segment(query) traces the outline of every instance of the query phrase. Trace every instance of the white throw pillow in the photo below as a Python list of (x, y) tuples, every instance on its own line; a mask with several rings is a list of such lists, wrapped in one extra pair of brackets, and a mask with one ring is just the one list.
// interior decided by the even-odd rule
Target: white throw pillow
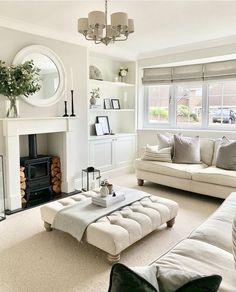
[(212, 162), (212, 166), (216, 166), (216, 162), (218, 154), (219, 149), (221, 146), (226, 144), (228, 140), (229, 143), (230, 141), (224, 136), (221, 138), (219, 138), (215, 140), (214, 152)]
[(171, 157), (171, 155), (172, 147), (163, 148), (159, 150), (159, 146), (157, 145), (153, 146), (149, 145), (146, 145), (144, 153), (141, 158), (143, 160), (159, 161), (166, 162), (172, 162)]
[(174, 144), (173, 138), (173, 134), (166, 132), (165, 134), (157, 133), (157, 136), (159, 149), (170, 147), (173, 147), (173, 142)]

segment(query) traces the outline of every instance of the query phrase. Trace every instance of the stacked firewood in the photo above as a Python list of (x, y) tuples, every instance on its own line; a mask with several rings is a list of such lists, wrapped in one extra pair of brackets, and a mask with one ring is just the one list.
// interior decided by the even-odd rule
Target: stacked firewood
[(24, 173), (25, 167), (22, 167), (21, 165), (20, 170), (20, 185), (21, 197), (22, 207), (24, 208), (27, 202), (25, 198), (26, 182), (25, 171)]
[(61, 176), (62, 178), (61, 169), (60, 158), (56, 156), (54, 156), (52, 157), (51, 170), (51, 182), (53, 191), (57, 194), (61, 193)]

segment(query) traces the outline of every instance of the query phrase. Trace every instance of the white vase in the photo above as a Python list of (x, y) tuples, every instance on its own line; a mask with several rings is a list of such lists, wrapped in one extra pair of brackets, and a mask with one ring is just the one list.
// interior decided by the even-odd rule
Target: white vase
[(102, 186), (100, 190), (100, 193), (101, 197), (105, 197), (109, 195), (109, 190), (107, 186)]
[(9, 118), (18, 118), (19, 116), (19, 101), (15, 99), (16, 100), (5, 100), (6, 117)]

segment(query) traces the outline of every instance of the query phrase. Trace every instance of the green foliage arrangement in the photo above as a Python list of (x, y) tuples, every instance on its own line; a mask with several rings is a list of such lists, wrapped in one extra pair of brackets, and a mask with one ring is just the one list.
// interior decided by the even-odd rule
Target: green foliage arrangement
[(92, 89), (92, 91), (90, 93), (92, 98), (100, 98), (100, 88), (99, 87)]
[(26, 98), (33, 94), (40, 90), (39, 75), (40, 69), (35, 67), (33, 61), (27, 61), (21, 64), (14, 66), (6, 66), (4, 62), (0, 60), (0, 94), (6, 96), (10, 100), (11, 104), (7, 114), (9, 117), (9, 112), (13, 109), (17, 116), (16, 99), (23, 94)]

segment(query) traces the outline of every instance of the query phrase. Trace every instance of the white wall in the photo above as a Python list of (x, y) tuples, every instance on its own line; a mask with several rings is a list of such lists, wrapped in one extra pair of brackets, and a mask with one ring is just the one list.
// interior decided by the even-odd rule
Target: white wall
[[(68, 81), (70, 81), (70, 68), (73, 68), (74, 78), (74, 106), (76, 115), (79, 116), (76, 132), (73, 145), (71, 146), (75, 151), (75, 156), (71, 164), (76, 167), (72, 167), (76, 169), (74, 175), (76, 179), (80, 176), (82, 168), (87, 167), (88, 161), (88, 143), (87, 114), (87, 85), (88, 67), (87, 48), (81, 46), (63, 42), (43, 37), (22, 32), (4, 28), (0, 28), (0, 38), (1, 42), (0, 59), (10, 65), (18, 51), (27, 46), (34, 45), (40, 45), (48, 47), (58, 55), (62, 61), (68, 77)], [(33, 107), (20, 99), (20, 117), (48, 117), (61, 116), (63, 115), (64, 107), (63, 97), (56, 105), (46, 108)], [(39, 137), (39, 151), (45, 152), (47, 148), (47, 135)], [(4, 118), (5, 114), (4, 97), (0, 95), (0, 118)], [(22, 155), (27, 153), (27, 142), (26, 137), (21, 137), (21, 151)], [(4, 142), (1, 137), (0, 146), (0, 150), (4, 153)], [(70, 103), (69, 105), (69, 114), (70, 112)]]

